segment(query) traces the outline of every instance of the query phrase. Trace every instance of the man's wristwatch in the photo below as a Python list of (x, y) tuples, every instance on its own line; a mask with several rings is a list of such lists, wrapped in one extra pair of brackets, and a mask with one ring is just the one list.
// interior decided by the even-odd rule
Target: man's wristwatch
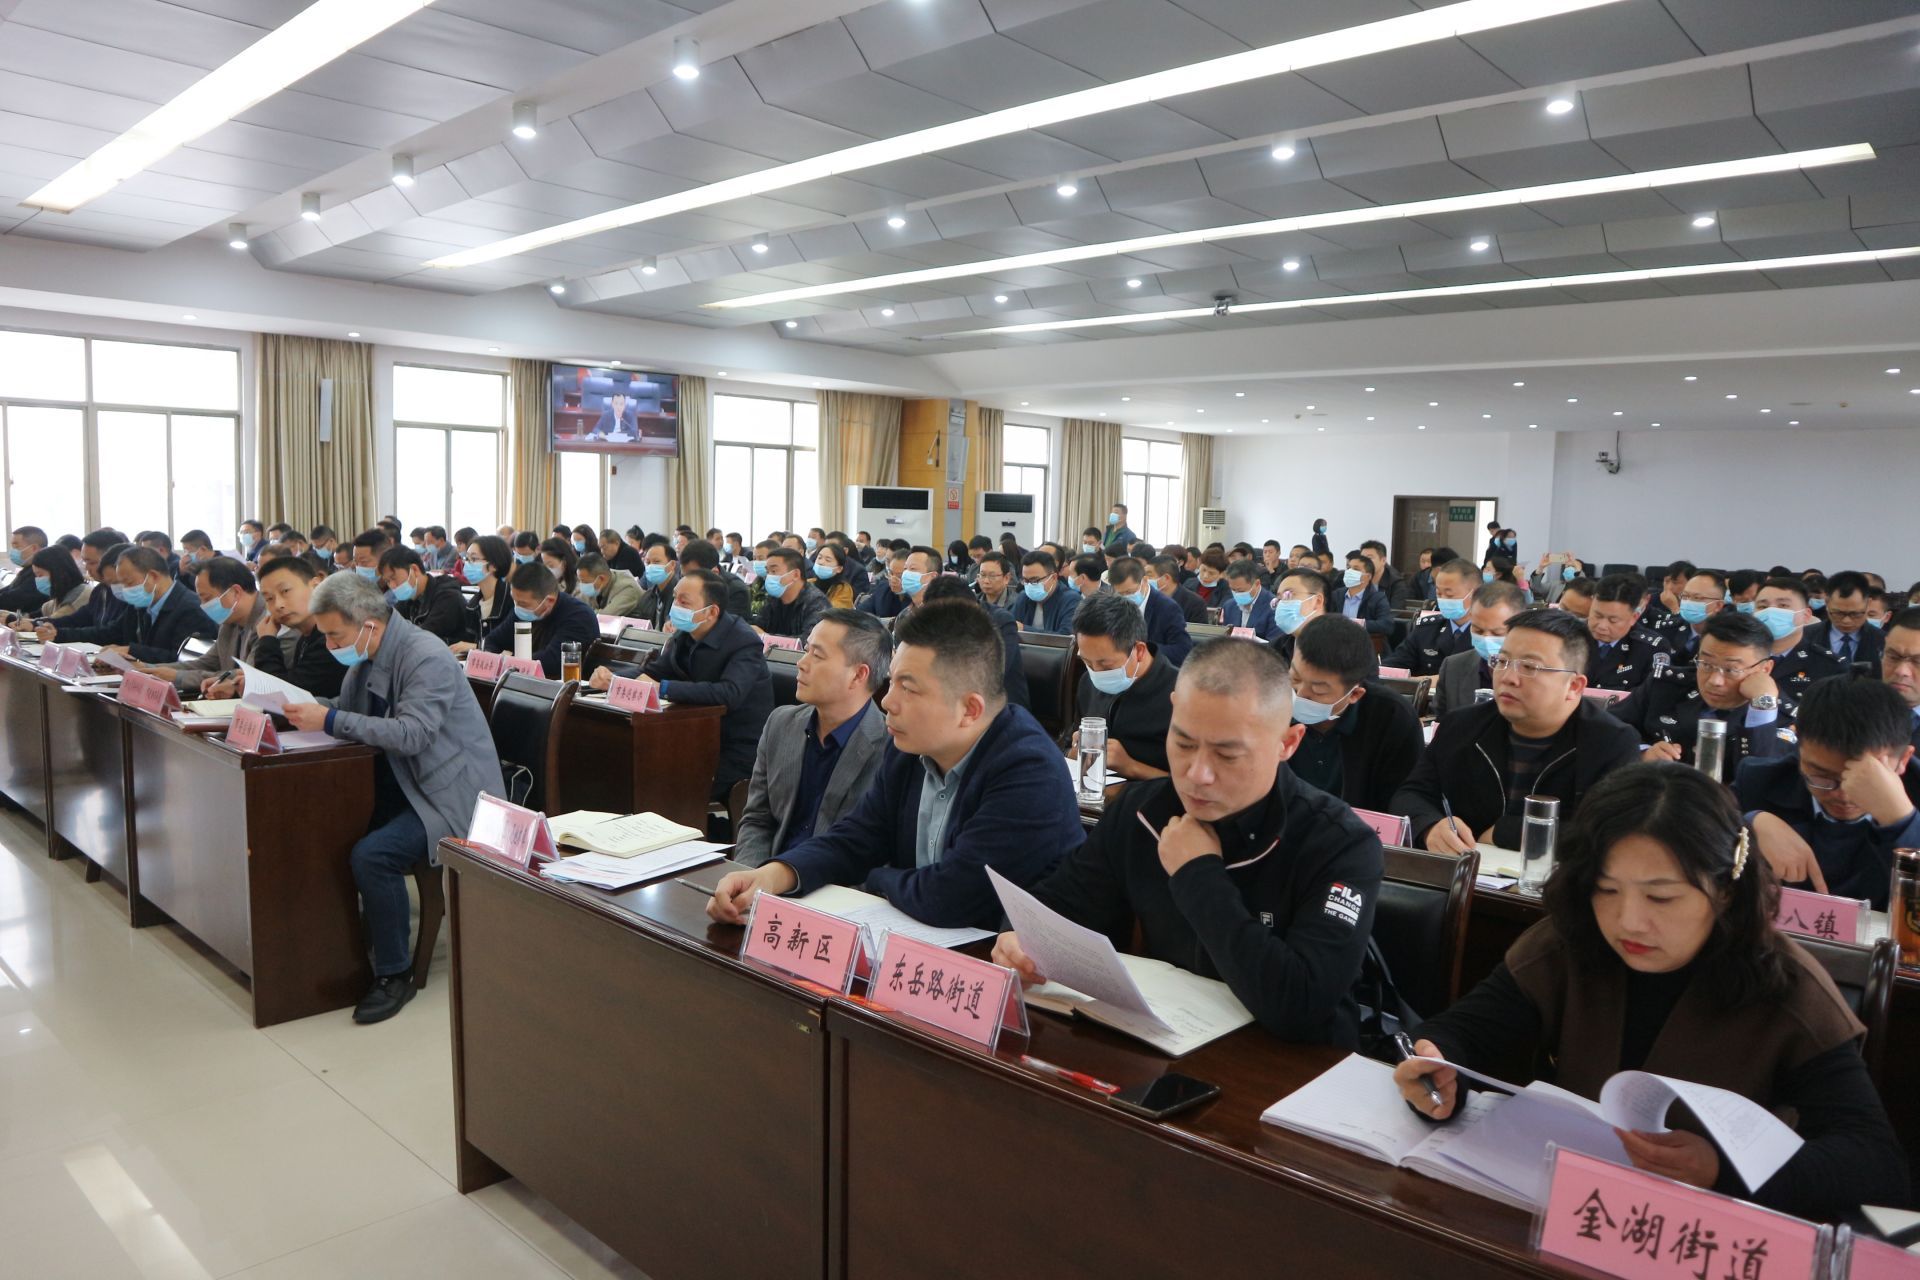
[(1760, 711), (1776, 711), (1780, 702), (1776, 694), (1764, 694), (1752, 699), (1749, 704), (1752, 709)]

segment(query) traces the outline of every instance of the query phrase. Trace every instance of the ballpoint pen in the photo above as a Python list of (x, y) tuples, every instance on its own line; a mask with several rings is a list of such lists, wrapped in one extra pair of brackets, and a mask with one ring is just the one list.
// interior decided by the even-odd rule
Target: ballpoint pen
[[(1418, 1079), (1419, 1083), (1426, 1088), (1429, 1098), (1436, 1110), (1445, 1105), (1443, 1097), (1438, 1090), (1431, 1074), (1423, 1073)], [(1394, 1044), (1402, 1056), (1403, 1060), (1417, 1056), (1410, 1038), (1403, 1033), (1397, 1031), (1393, 1037)]]
[(1102, 1080), (1085, 1073), (1069, 1069), (1022, 1053), (1019, 1060), (1023, 1066), (1061, 1079), (1099, 1093), (1109, 1095), (1119, 1092), (1119, 1086)]

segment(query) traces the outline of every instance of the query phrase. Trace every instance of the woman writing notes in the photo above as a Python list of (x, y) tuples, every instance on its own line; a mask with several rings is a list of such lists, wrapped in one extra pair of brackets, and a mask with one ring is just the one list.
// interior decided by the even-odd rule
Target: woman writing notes
[[(1447, 1011), (1421, 1024), (1416, 1052), (1497, 1074), (1531, 1058), (1534, 1074), (1591, 1100), (1615, 1072), (1640, 1069), (1734, 1091), (1793, 1122), (1805, 1144), (1762, 1186), (1748, 1189), (1707, 1139), (1691, 1132), (1619, 1133), (1630, 1160), (1642, 1170), (1816, 1220), (1839, 1217), (1864, 1204), (1903, 1205), (1909, 1192), (1905, 1160), (1859, 1051), (1863, 1029), (1816, 960), (1772, 926), (1779, 890), (1726, 790), (1697, 771), (1677, 764), (1635, 764), (1612, 773), (1588, 794), (1563, 840), (1562, 857), (1545, 889), (1546, 918), (1521, 935), (1492, 974)], [(1421, 1080), (1421, 1065), (1408, 1060), (1394, 1071), (1402, 1095), (1425, 1116), (1443, 1120), (1454, 1113), (1459, 1077), (1449, 1069), (1431, 1071), (1437, 1106)]]

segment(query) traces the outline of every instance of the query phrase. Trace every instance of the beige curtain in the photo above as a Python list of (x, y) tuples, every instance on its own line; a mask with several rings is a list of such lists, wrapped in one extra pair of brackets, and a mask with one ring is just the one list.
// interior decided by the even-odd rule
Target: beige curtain
[(549, 416), (551, 409), (551, 367), (546, 361), (516, 358), (510, 361), (513, 470), (510, 508), (515, 529), (544, 532), (558, 520), (559, 476), (549, 437)]
[(1198, 529), (1200, 508), (1211, 503), (1211, 480), (1213, 437), (1205, 434), (1182, 433), (1185, 517), (1182, 537), (1187, 546), (1199, 545)]
[(709, 482), (711, 451), (710, 411), (707, 378), (681, 374), (678, 385), (679, 457), (668, 462), (668, 496), (671, 507), (663, 528), (685, 523), (700, 533), (710, 526), (711, 492)]
[(1123, 501), (1122, 456), (1122, 429), (1120, 424), (1078, 419), (1063, 419), (1061, 510), (1056, 527), (1060, 538), (1067, 546), (1077, 546), (1080, 531), (1089, 527), (1106, 528), (1106, 517), (1113, 502)]
[[(259, 464), (261, 509), (268, 519), (281, 519), (300, 528), (326, 522), (342, 532), (366, 529), (376, 517), (372, 379), (372, 348), (369, 344), (273, 334), (257, 335), (259, 382)], [(321, 379), (332, 379), (332, 417), (330, 442), (320, 441), (319, 399)]]
[(1004, 442), (1004, 410), (979, 406), (978, 411), (978, 454), (975, 474), (980, 488), (998, 492), (1003, 482)]
[(846, 530), (849, 517), (844, 501), (847, 485), (890, 485), (896, 483), (903, 401), (896, 397), (823, 390), (816, 394), (819, 407), (819, 473), (821, 519), (825, 528)]

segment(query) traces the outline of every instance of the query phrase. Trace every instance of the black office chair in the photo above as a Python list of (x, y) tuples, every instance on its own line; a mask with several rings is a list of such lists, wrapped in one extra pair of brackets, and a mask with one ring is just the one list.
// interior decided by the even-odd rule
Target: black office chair
[(1479, 861), (1478, 852), (1454, 856), (1392, 846), (1385, 847), (1385, 868), (1373, 926), (1373, 940), (1383, 956), (1400, 995), (1421, 1016), (1432, 1016), (1452, 1004), (1459, 996), (1468, 917)]
[(198, 637), (188, 637), (182, 644), (178, 652), (178, 657), (183, 662), (201, 657), (214, 649), (214, 641)]
[(767, 648), (765, 654), (776, 707), (794, 705), (798, 702), (797, 691), (797, 665), (803, 655), (801, 651), (776, 648)]
[(575, 681), (553, 681), (513, 672), (507, 674), (496, 691), (490, 718), (490, 728), (502, 768), (509, 801), (542, 812), (560, 812), (562, 730), (578, 687)]
[(1600, 568), (1600, 575), (1604, 577), (1620, 573), (1638, 573), (1642, 572), (1639, 566), (1628, 563), (1611, 562), (1602, 564)]
[(1380, 677), (1374, 681), (1386, 691), (1400, 698), (1408, 704), (1417, 718), (1424, 717), (1428, 711), (1432, 682), (1425, 679), (1390, 677)]
[(1071, 636), (1033, 635), (1023, 634), (1019, 643), (1021, 664), (1028, 685), (1029, 709), (1037, 721), (1056, 739), (1061, 736), (1073, 715), (1073, 704), (1068, 699), (1068, 669), (1074, 662), (1075, 647)]
[(1806, 949), (1822, 966), (1867, 1031), (1861, 1047), (1862, 1056), (1877, 1088), (1881, 1085), (1891, 997), (1897, 965), (1897, 948), (1891, 938), (1881, 938), (1869, 948), (1796, 935), (1793, 940)]

